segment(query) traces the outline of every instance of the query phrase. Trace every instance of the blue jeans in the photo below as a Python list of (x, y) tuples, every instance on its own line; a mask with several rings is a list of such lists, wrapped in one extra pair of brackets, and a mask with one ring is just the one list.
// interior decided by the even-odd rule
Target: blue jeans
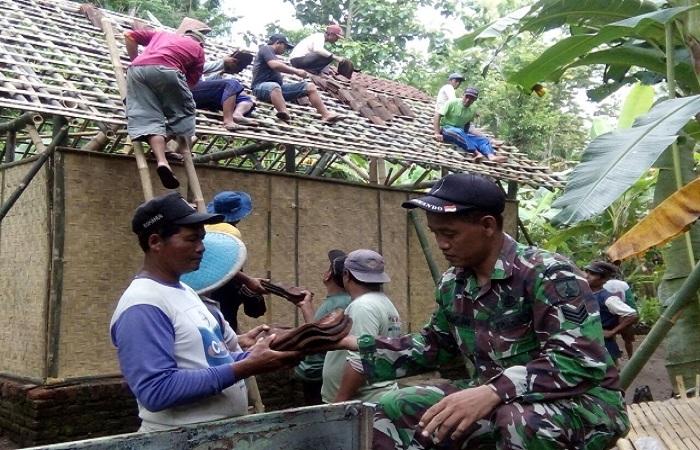
[(441, 133), (444, 138), (444, 141), (455, 145), (468, 152), (473, 152), (478, 151), (485, 156), (495, 153), (488, 138), (471, 134), (466, 132), (461, 128), (450, 126), (445, 126), (441, 128)]
[(307, 82), (284, 83), (280, 86), (278, 83), (272, 82), (263, 82), (265, 83), (260, 83), (253, 87), (252, 92), (255, 97), (266, 102), (270, 102), (271, 98), (270, 93), (276, 88), (280, 88), (284, 99), (287, 101), (295, 100), (307, 96)]

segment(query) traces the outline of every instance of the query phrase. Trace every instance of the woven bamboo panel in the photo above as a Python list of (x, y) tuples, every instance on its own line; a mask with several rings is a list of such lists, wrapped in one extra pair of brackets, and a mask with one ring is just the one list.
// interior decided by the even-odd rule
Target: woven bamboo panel
[(303, 182), (300, 186), (299, 204), (300, 210), (299, 236), (300, 248), (311, 251), (300, 252), (299, 265), (301, 282), (309, 285), (315, 293), (315, 304), (320, 304), (325, 297), (325, 289), (322, 283), (322, 277), (329, 264), (327, 254), (330, 249), (340, 249), (348, 253), (356, 249), (365, 248), (379, 251), (377, 207), (378, 191), (375, 189), (338, 184), (330, 186), (325, 186)]
[(136, 238), (131, 231), (131, 219), (134, 209), (144, 200), (135, 166), (132, 159), (72, 153), (64, 153), (65, 191), (65, 258), (60, 325), (59, 377), (101, 375), (119, 372), (116, 362), (116, 355), (109, 336), (109, 322), (121, 293), (130, 282), (142, 262), (142, 254)]
[[(296, 179), (284, 177), (274, 180), (271, 184), (269, 195), (273, 206), (270, 212), (270, 222), (271, 230), (269, 246), (271, 257), (269, 269), (272, 281), (284, 282), (294, 284), (299, 283), (297, 278), (299, 249), (297, 239), (298, 185)], [(266, 319), (271, 323), (281, 326), (294, 326), (300, 321), (295, 319), (298, 309), (282, 298), (270, 297), (268, 304), (268, 311)]]
[[(328, 263), (326, 257), (328, 249), (339, 248), (348, 251), (363, 247), (379, 250), (385, 257), (393, 281), (386, 286), (386, 293), (396, 302), (407, 331), (416, 331), (425, 323), (434, 307), (432, 281), (420, 246), (400, 204), (410, 195), (406, 192), (327, 180), (202, 166), (198, 170), (206, 202), (220, 190), (243, 190), (251, 194), (254, 204), (253, 213), (241, 223), (242, 234), (251, 255), (246, 270), (249, 274), (306, 286), (316, 293), (316, 303), (322, 301), (324, 294), (321, 276)], [(116, 355), (109, 338), (108, 325), (116, 303), (142, 262), (142, 252), (130, 227), (133, 210), (144, 201), (133, 157), (61, 150), (57, 156), (64, 175), (65, 207), (63, 290), (59, 293), (58, 378), (118, 374)], [(0, 371), (27, 377), (45, 377), (47, 313), (46, 307), (49, 273), (48, 220), (46, 174), (41, 171), (0, 227), (0, 260), (4, 273), (0, 280), (0, 299), (5, 306), (0, 312), (3, 345), (0, 351)], [(264, 322), (291, 327), (300, 321), (294, 306), (279, 298), (268, 298), (268, 315), (258, 320), (248, 319), (240, 310), (239, 317), (243, 331), (256, 323)], [(29, 165), (22, 164), (3, 169), (3, 198), (27, 171)], [(427, 235), (435, 258), (441, 268), (445, 266), (432, 237)], [(173, 165), (178, 175), (185, 179), (179, 165)]]
[[(35, 378), (45, 377), (46, 347), (46, 309), (49, 287), (49, 265), (51, 252), (49, 246), (49, 216), (47, 192), (47, 169), (39, 172), (12, 209), (0, 224), (0, 327), (0, 372)], [(0, 171), (0, 205), (4, 203), (17, 187), (30, 168), (32, 164), (18, 164)]]
[(678, 450), (697, 450), (700, 446), (700, 437), (697, 432), (700, 426), (700, 399), (696, 398), (676, 399), (628, 405), (628, 412), (631, 424), (631, 429), (627, 438), (618, 442), (617, 448), (621, 450), (634, 449), (633, 444), (641, 443), (640, 439), (652, 440), (657, 443), (659, 449)]
[(393, 280), (385, 285), (385, 293), (389, 296), (401, 315), (403, 332), (408, 332), (408, 323), (409, 310), (408, 303), (410, 299), (407, 282), (408, 269), (407, 265), (408, 259), (408, 235), (406, 210), (401, 207), (401, 203), (406, 200), (406, 192), (390, 191), (378, 191), (378, 240), (381, 244), (381, 252), (385, 262), (387, 271)]
[[(417, 332), (427, 323), (436, 306), (435, 299), (435, 286), (423, 251), (413, 224), (409, 219), (408, 224), (408, 286), (410, 302), (410, 314), (405, 322), (412, 332)], [(448, 265), (437, 245), (436, 241), (429, 231), (425, 214), (419, 211), (418, 215), (420, 223), (428, 242), (433, 259), (436, 263), (441, 273), (447, 269)]]

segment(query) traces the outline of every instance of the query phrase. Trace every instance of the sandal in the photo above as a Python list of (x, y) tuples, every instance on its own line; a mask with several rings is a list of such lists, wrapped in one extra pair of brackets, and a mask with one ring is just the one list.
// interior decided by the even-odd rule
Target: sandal
[(157, 173), (163, 185), (167, 189), (175, 189), (179, 187), (180, 183), (174, 175), (171, 169), (167, 166), (162, 165), (157, 167)]
[(340, 115), (335, 115), (322, 120), (322, 122), (326, 124), (332, 124), (345, 119), (345, 117)]
[(166, 160), (176, 162), (181, 162), (184, 160), (184, 156), (176, 152), (172, 151), (169, 152), (167, 151), (166, 150), (165, 155)]

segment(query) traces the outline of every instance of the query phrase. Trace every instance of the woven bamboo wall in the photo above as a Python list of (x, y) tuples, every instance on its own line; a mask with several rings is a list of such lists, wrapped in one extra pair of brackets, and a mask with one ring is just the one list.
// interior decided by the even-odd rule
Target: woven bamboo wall
[[(49, 260), (51, 253), (49, 249), (49, 213), (47, 195), (48, 188), (47, 169), (39, 172), (0, 225), (0, 372), (25, 377), (41, 377), (44, 372), (46, 357), (46, 309), (49, 285)], [(0, 171), (0, 204), (4, 204), (30, 169), (31, 164), (17, 164)]]
[[(433, 310), (433, 283), (414, 230), (400, 204), (411, 195), (402, 191), (276, 174), (241, 172), (213, 167), (197, 167), (206, 202), (221, 190), (244, 190), (253, 198), (253, 213), (239, 225), (249, 252), (249, 260), (244, 269), (249, 274), (304, 286), (315, 292), (318, 304), (324, 298), (322, 274), (327, 266), (326, 252), (334, 247), (349, 251), (359, 248), (370, 248), (382, 252), (393, 281), (386, 285), (386, 292), (394, 301), (403, 319), (406, 331), (419, 329)], [(142, 262), (142, 253), (129, 227), (133, 210), (143, 201), (135, 163), (130, 157), (62, 151), (56, 157), (64, 183), (63, 196), (56, 201), (57, 205), (65, 204), (65, 208), (56, 212), (65, 222), (63, 289), (58, 300), (60, 325), (57, 371), (49, 375), (64, 378), (118, 374), (115, 352), (109, 338), (108, 325), (118, 299)], [(36, 284), (31, 316), (41, 323), (23, 324), (21, 332), (32, 339), (27, 344), (44, 350), (36, 353), (39, 364), (44, 360), (46, 285)], [(268, 311), (265, 317), (252, 320), (239, 311), (239, 321), (243, 330), (259, 323), (270, 323), (280, 326), (295, 326), (300, 319), (295, 307), (281, 299), (273, 297), (267, 299)], [(0, 255), (15, 254), (5, 242), (5, 236), (23, 236), (26, 229), (37, 229), (28, 217), (24, 223), (4, 222), (0, 243)], [(44, 377), (48, 372), (41, 365), (33, 364), (18, 351), (23, 361), (9, 363), (6, 371), (23, 376)], [(46, 275), (47, 246), (32, 242), (31, 251), (44, 258), (42, 280)], [(436, 260), (443, 270), (447, 265), (435, 247), (434, 240), (428, 236)], [(13, 346), (0, 347), (0, 365), (8, 360), (3, 353), (11, 351)], [(0, 311), (1, 324), (14, 320)], [(186, 180), (181, 167), (175, 168), (178, 178)], [(27, 298), (23, 291), (13, 294), (13, 298)], [(46, 208), (45, 188), (40, 203)], [(17, 333), (7, 337), (15, 345)], [(25, 205), (16, 207), (20, 212), (29, 207)], [(26, 330), (37, 330), (32, 336)]]

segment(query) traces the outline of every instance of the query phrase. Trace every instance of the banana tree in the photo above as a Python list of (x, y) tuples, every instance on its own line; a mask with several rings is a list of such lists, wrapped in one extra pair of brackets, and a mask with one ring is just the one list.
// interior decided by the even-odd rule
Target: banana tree
[[(700, 43), (699, 0), (676, 1), (602, 0), (540, 0), (514, 26), (514, 33), (531, 32), (538, 33), (567, 26), (569, 34), (547, 49), (540, 57), (511, 75), (509, 80), (525, 91), (536, 89), (544, 82), (556, 82), (571, 68), (582, 65), (602, 65), (604, 69), (600, 87), (589, 92), (589, 98), (600, 100), (623, 86), (640, 81), (645, 84), (667, 82), (669, 98), (658, 102), (648, 114), (637, 119), (632, 128), (603, 134), (592, 141), (583, 153), (581, 164), (571, 173), (565, 192), (553, 205), (562, 210), (551, 222), (555, 224), (574, 224), (601, 212), (620, 196), (652, 166), (658, 167), (659, 173), (654, 198), (658, 203), (695, 177), (692, 172), (694, 141), (685, 133), (693, 133), (699, 129), (694, 117), (700, 112)], [(666, 365), (672, 380), (682, 374), (686, 383), (694, 383), (695, 375), (700, 372), (700, 309), (696, 303), (686, 308), (667, 338), (671, 343), (666, 345)], [(683, 282), (694, 265), (694, 255), (700, 255), (700, 230), (694, 225), (689, 232), (689, 238), (673, 241), (664, 251), (667, 270), (659, 290), (660, 299), (668, 298)], [(459, 41), (465, 46), (486, 39), (492, 39), (497, 26), (491, 26), (489, 34), (480, 35), (481, 29)], [(512, 27), (512, 16), (502, 24)]]

